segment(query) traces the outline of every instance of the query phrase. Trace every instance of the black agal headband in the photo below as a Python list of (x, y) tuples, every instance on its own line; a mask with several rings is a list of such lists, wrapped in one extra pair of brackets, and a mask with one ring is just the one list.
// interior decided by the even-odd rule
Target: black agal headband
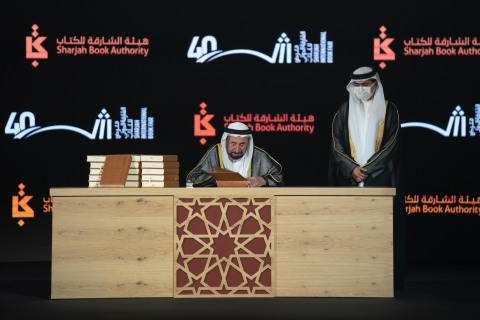
[(359, 74), (357, 74), (351, 73), (351, 79), (354, 80), (359, 80), (371, 78), (375, 76), (376, 72), (376, 71), (372, 69), (372, 71), (367, 73)]
[(242, 130), (236, 129), (232, 129), (227, 127), (227, 128), (224, 129), (224, 132), (231, 134), (243, 135), (247, 135), (251, 134), (251, 130), (249, 129)]

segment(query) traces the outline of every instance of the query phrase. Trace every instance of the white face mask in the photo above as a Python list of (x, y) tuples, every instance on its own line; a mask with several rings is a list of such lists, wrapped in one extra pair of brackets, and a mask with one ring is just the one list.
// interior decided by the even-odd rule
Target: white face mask
[(371, 85), (370, 87), (362, 86), (356, 86), (358, 87), (353, 87), (354, 90), (353, 90), (358, 99), (362, 100), (363, 101), (368, 101), (371, 97)]

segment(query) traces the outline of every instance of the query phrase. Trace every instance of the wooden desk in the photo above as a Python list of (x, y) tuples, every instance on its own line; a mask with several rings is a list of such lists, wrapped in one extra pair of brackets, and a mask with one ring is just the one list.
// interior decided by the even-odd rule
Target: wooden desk
[(53, 199), (52, 240), (52, 272), (51, 299), (81, 298), (172, 297), (393, 297), (393, 204), (394, 188), (345, 188), (298, 187), (292, 188), (53, 188), (49, 192)]

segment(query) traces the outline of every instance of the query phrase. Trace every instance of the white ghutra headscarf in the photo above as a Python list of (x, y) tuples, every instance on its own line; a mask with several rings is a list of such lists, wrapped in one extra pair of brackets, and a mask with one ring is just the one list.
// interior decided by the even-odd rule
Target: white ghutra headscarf
[[(250, 130), (248, 126), (241, 122), (233, 122), (228, 125), (225, 129), (221, 139), (222, 151), (222, 158), (225, 168), (229, 170), (239, 172), (244, 178), (248, 177), (249, 166), (252, 158), (254, 145), (253, 141), (253, 137)], [(229, 157), (227, 152), (227, 148), (226, 141), (228, 136), (241, 137), (249, 137), (248, 147), (246, 153), (240, 159), (232, 161)]]
[[(349, 107), (348, 126), (351, 138), (355, 148), (357, 158), (356, 161), (362, 166), (366, 163), (371, 156), (375, 153), (375, 145), (379, 126), (384, 122), (386, 110), (386, 104), (382, 85), (378, 73), (369, 67), (362, 67), (355, 70), (351, 75), (351, 79), (346, 88), (350, 94), (349, 99)], [(353, 82), (358, 81), (363, 81), (369, 79), (375, 79), (378, 85), (375, 91), (373, 99), (366, 101), (362, 101), (355, 95), (354, 90)]]

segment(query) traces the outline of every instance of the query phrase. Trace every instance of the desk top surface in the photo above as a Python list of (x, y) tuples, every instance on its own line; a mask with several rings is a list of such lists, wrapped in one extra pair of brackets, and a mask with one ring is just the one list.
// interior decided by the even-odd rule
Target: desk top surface
[(362, 188), (356, 187), (281, 187), (259, 188), (241, 188), (235, 187), (213, 188), (152, 188), (116, 187), (76, 188), (67, 188), (55, 187), (50, 189), (50, 195), (59, 197), (62, 196), (127, 196), (210, 196), (227, 195), (250, 196), (396, 196), (396, 188), (374, 187), (366, 187)]

